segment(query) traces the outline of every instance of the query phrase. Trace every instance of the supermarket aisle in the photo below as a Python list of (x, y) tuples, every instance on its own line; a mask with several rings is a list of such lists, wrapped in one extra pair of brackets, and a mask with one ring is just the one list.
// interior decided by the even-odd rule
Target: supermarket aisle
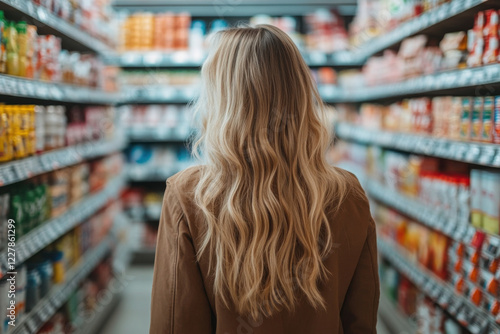
[(122, 297), (122, 301), (117, 307), (103, 328), (101, 329), (100, 334), (114, 334), (135, 333), (140, 334), (148, 332), (149, 328), (150, 301), (151, 289), (153, 277), (153, 266), (148, 265), (144, 266), (133, 266), (128, 269), (128, 276), (130, 279), (129, 284), (125, 290)]

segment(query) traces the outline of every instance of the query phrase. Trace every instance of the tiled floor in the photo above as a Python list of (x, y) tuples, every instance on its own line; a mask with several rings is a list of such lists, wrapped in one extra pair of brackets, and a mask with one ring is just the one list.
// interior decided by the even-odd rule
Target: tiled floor
[[(153, 273), (153, 266), (133, 266), (128, 270), (127, 281), (129, 283), (123, 293), (123, 299), (106, 323), (105, 327), (101, 330), (100, 334), (127, 334), (131, 333), (138, 334), (146, 334), (149, 330), (150, 299)], [(377, 326), (378, 334), (391, 334), (383, 326), (381, 320)]]

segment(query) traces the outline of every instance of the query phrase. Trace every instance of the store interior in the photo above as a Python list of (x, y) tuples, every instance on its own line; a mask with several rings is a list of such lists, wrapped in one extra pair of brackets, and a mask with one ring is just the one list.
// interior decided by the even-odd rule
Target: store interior
[(355, 173), (368, 195), (377, 230), (381, 291), (378, 332), (384, 334), (425, 334), (500, 333), (500, 1), (494, 0), (105, 0), (0, 0), (0, 334), (110, 334), (147, 333), (157, 232), (166, 178), (197, 163), (189, 151), (198, 127), (190, 103), (197, 98), (200, 82), (200, 68), (206, 56), (208, 36), (225, 28), (243, 24), (274, 24), (289, 34), (304, 56), (324, 103), (330, 105), (334, 139), (327, 154), (328, 162)]

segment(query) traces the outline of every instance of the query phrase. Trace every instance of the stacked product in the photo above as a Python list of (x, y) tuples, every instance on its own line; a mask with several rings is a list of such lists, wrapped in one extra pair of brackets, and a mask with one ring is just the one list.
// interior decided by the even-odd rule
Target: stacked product
[(192, 132), (192, 114), (186, 105), (172, 105), (139, 105), (123, 107), (120, 111), (121, 124), (132, 130), (145, 130), (150, 131), (157, 130), (165, 132), (171, 131), (176, 132), (180, 136), (184, 135), (186, 137)]
[(114, 34), (110, 34), (110, 31), (115, 31), (115, 25), (110, 8), (110, 0), (88, 0), (84, 1), (62, 0), (27, 0), (41, 6), (80, 29), (84, 30), (93, 36), (111, 45), (115, 43)]
[(447, 224), (454, 224), (455, 226), (472, 225), (495, 235), (500, 234), (500, 172), (496, 170), (471, 168), (469, 165), (440, 159), (396, 152), (357, 144), (347, 144), (338, 148), (345, 154), (340, 159), (350, 161), (366, 170), (370, 177), (380, 182), (397, 193), (413, 198), (424, 207), (431, 208), (435, 214), (446, 218)]
[[(446, 97), (420, 98), (414, 98), (408, 99), (388, 105), (373, 104), (369, 103), (362, 104), (360, 108), (359, 117), (351, 114), (357, 114), (356, 110), (348, 110), (341, 116), (347, 120), (357, 118), (356, 122), (364, 127), (385, 130), (390, 132), (413, 133), (429, 135), (438, 138), (445, 138), (456, 140), (492, 143), (500, 144), (500, 97), (458, 97), (444, 96)], [(346, 108), (339, 108), (345, 111)]]
[(123, 161), (121, 154), (115, 154), (104, 158), (57, 170), (14, 185), (0, 188), (0, 214), (2, 219), (0, 223), (0, 251), (7, 245), (7, 237), (8, 219), (13, 219), (16, 223), (16, 238), (19, 238), (45, 223), (51, 218), (57, 217), (66, 212), (72, 205), (76, 204), (87, 195), (100, 191), (112, 178), (120, 173)]
[[(107, 205), (104, 209), (76, 228), (72, 230), (31, 258), (25, 263), (17, 267), (16, 286), (16, 320), (21, 321), (24, 315), (34, 309), (37, 305), (51, 290), (52, 285), (66, 282), (66, 276), (74, 266), (78, 265), (84, 255), (98, 245), (108, 234), (112, 225), (114, 217), (120, 209), (120, 205), (116, 202)], [(0, 284), (0, 305), (4, 305), (5, 301), (8, 301), (7, 285), (4, 279)], [(9, 318), (3, 313), (2, 318), (2, 333), (9, 333), (13, 327), (8, 325)], [(1, 312), (6, 312), (4, 307)]]
[[(195, 54), (204, 54), (206, 48), (207, 26), (211, 29), (207, 32), (213, 33), (229, 26), (227, 21), (218, 19), (210, 22), (199, 20), (191, 21), (189, 13), (177, 13), (168, 12), (164, 13), (137, 13), (129, 16), (122, 22), (120, 51), (127, 51), (131, 50), (140, 51), (162, 50), (173, 51), (189, 51)], [(256, 15), (249, 19), (249, 24), (273, 24), (289, 34), (299, 47), (308, 51), (316, 51), (327, 53), (348, 49), (348, 40), (343, 18), (335, 11), (321, 9), (306, 15), (304, 19), (306, 27), (306, 34), (300, 34), (298, 30), (300, 23), (297, 18), (288, 16), (280, 17), (272, 17), (265, 15)]]
[[(372, 86), (396, 82), (424, 75), (450, 70), (481, 66), (500, 62), (500, 49), (499, 38), (500, 32), (499, 19), (500, 11), (496, 9), (490, 9), (476, 13), (474, 27), (467, 31), (459, 31), (445, 34), (441, 40), (436, 40), (424, 35), (419, 35), (407, 38), (403, 40), (398, 52), (391, 50), (385, 50), (383, 55), (379, 57), (371, 57), (364, 66), (362, 72), (356, 71), (342, 71), (339, 76), (347, 76), (344, 80), (349, 81), (355, 80), (363, 85)], [(350, 88), (354, 85), (346, 85), (345, 89)]]
[(393, 267), (388, 263), (381, 261), (380, 266), (380, 273), (383, 292), (390, 297), (388, 298), (393, 302), (397, 304), (398, 308), (406, 315), (414, 319), (417, 327), (417, 333), (454, 334), (465, 334), (468, 332), (463, 328), (441, 308), (424, 295), (418, 289), (409, 279), (402, 275)]
[[(500, 308), (498, 284), (498, 276), (500, 272), (498, 265), (500, 258), (499, 245), (496, 239), (488, 236), (484, 232), (477, 231), (463, 241), (456, 241), (445, 236), (439, 232), (405, 218), (398, 213), (381, 205), (374, 205), (375, 217), (378, 223), (379, 236), (385, 243), (397, 246), (396, 250), (403, 253), (404, 258), (418, 267), (424, 267), (438, 280), (445, 281), (452, 285), (457, 293), (485, 312), (495, 317), (499, 315)], [(467, 324), (469, 317), (464, 307), (462, 315), (458, 317), (463, 325)]]
[(175, 14), (173, 13), (163, 13), (159, 14), (147, 13), (136, 13), (126, 18), (122, 24), (121, 33), (121, 50), (139, 50), (143, 51), (152, 50), (186, 50), (188, 47), (188, 40), (191, 18), (188, 13)]
[(0, 162), (23, 158), (38, 153), (91, 140), (108, 139), (113, 135), (114, 108), (102, 106), (89, 107), (73, 107), (69, 108), (62, 106), (18, 105), (0, 105)]
[(0, 36), (2, 36), (0, 44), (0, 73), (27, 78), (59, 83), (65, 83), (104, 89), (108, 87), (109, 75), (113, 75), (113, 72), (106, 71), (104, 65), (100, 59), (94, 55), (62, 50), (60, 38), (52, 35), (38, 35), (36, 26), (30, 25), (23, 21), (14, 22), (5, 20), (3, 12), (0, 11)]

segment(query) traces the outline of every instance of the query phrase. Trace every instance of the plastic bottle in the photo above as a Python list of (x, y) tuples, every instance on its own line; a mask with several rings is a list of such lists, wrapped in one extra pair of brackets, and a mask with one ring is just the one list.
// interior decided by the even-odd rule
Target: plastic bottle
[(16, 23), (17, 38), (18, 44), (18, 60), (19, 64), (18, 75), (22, 77), (27, 77), (28, 62), (27, 58), (28, 50), (28, 44), (27, 23), (23, 21)]
[(65, 271), (63, 257), (64, 259), (64, 253), (61, 251), (54, 251), (52, 255), (53, 275), (53, 283), (57, 284), (60, 283), (64, 282), (65, 278)]
[(17, 30), (13, 22), (9, 22), (6, 29), (7, 33), (7, 48), (6, 46), (7, 54), (7, 74), (17, 76), (19, 75), (19, 56), (18, 37)]
[(27, 278), (27, 282), (26, 289), (27, 293), (26, 304), (26, 312), (30, 312), (37, 305), (40, 300), (40, 295), (41, 279), (40, 275), (36, 269), (28, 270)]

